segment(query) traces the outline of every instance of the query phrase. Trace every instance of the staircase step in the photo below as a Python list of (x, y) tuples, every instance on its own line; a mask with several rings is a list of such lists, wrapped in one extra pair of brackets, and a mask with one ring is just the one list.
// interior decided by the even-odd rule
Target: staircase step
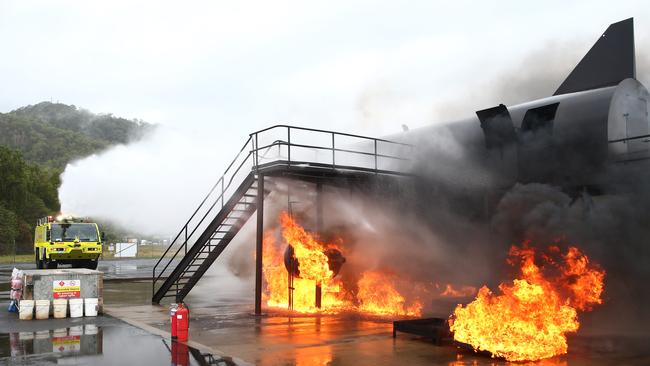
[(215, 208), (210, 214), (216, 213), (221, 221), (214, 232), (208, 233), (205, 225), (198, 227), (204, 233), (196, 232), (201, 235), (209, 235), (205, 242), (192, 249), (196, 251), (191, 258), (187, 258), (190, 245), (195, 245), (199, 243), (188, 244), (188, 248), (184, 254), (181, 247), (180, 257), (185, 256), (186, 265), (182, 268), (170, 269), (180, 271), (178, 278), (170, 279), (166, 284), (167, 292), (159, 291), (156, 299), (163, 297), (181, 298), (183, 292), (189, 290), (202, 276), (206, 265), (220, 255), (233, 238), (240, 230), (258, 206), (257, 199), (258, 187), (257, 180), (252, 180), (250, 175), (246, 181), (249, 185), (241, 185), (233, 194), (224, 195), (223, 200), (228, 202), (228, 211), (225, 206)]
[(229, 220), (227, 221), (232, 222), (232, 225), (230, 226), (234, 227), (239, 224), (237, 223), (245, 217), (243, 216), (229, 216), (223, 221)]

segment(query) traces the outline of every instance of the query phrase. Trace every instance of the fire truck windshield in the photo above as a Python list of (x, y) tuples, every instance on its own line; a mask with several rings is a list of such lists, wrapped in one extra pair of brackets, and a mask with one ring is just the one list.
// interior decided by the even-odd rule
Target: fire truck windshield
[(94, 224), (82, 223), (65, 223), (63, 224), (52, 224), (51, 237), (53, 241), (71, 241), (79, 239), (79, 241), (94, 242), (98, 241), (98, 237), (96, 227)]

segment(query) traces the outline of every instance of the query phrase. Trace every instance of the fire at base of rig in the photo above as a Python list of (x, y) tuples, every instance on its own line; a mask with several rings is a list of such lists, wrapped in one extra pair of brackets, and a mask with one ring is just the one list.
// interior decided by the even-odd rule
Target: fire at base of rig
[[(593, 306), (602, 303), (605, 272), (575, 246), (570, 246), (563, 252), (558, 243), (539, 253), (527, 242), (520, 247), (514, 245), (510, 250), (508, 263), (519, 272), (518, 278), (509, 283), (500, 283), (498, 295), (485, 286), (478, 290), (475, 300), (464, 306), (459, 304), (449, 319), (449, 326), (455, 341), (472, 346), (473, 350), (488, 352), (493, 356), (512, 361), (534, 361), (567, 353), (567, 333), (575, 332), (579, 329), (578, 312), (591, 310)], [(284, 212), (280, 215), (281, 239), (269, 232), (264, 239), (264, 275), (266, 283), (265, 300), (269, 308), (292, 310), (301, 313), (320, 313), (329, 314), (352, 313), (384, 317), (418, 317), (422, 315), (423, 304), (435, 292), (430, 289), (442, 290), (437, 284), (408, 281), (411, 288), (426, 289), (426, 298), (404, 294), (405, 287), (392, 272), (375, 269), (362, 270), (354, 276), (342, 280), (338, 274), (345, 261), (346, 245), (340, 238), (331, 243), (320, 240), (317, 235), (306, 230), (290, 215)], [(448, 284), (438, 295), (442, 297), (466, 297), (469, 292), (456, 290)], [(476, 288), (466, 286), (458, 288), (472, 290), (469, 294), (476, 294)]]
[[(478, 351), (488, 351), (495, 357), (502, 357), (509, 361), (533, 361), (567, 353), (568, 344), (565, 334), (577, 331), (580, 325), (578, 318), (578, 311), (590, 311), (593, 305), (602, 303), (603, 281), (606, 273), (597, 266), (590, 263), (588, 257), (575, 247), (570, 247), (566, 253), (562, 254), (557, 246), (550, 247), (547, 253), (536, 255), (535, 250), (525, 245), (521, 248), (513, 246), (510, 252), (510, 264), (520, 264), (521, 278), (513, 280), (512, 284), (502, 283), (499, 287), (501, 294), (495, 295), (486, 287), (481, 288), (476, 299), (466, 306), (458, 305), (450, 321), (450, 327), (456, 341), (468, 344)], [(543, 262), (542, 267), (536, 263), (536, 257)]]
[(266, 236), (264, 242), (264, 275), (266, 283), (266, 290), (265, 294), (267, 306), (275, 308), (288, 309), (302, 313), (330, 313), (355, 312), (379, 316), (401, 316), (412, 317), (421, 315), (422, 304), (416, 297), (408, 301), (398, 289), (400, 284), (396, 275), (387, 271), (365, 270), (353, 281), (343, 281), (337, 275), (345, 260), (342, 254), (343, 247), (341, 241), (329, 242), (319, 241), (316, 235), (305, 230), (290, 216), (285, 212), (280, 215), (282, 240), (292, 249), (284, 251), (284, 245), (274, 238), (272, 234)]

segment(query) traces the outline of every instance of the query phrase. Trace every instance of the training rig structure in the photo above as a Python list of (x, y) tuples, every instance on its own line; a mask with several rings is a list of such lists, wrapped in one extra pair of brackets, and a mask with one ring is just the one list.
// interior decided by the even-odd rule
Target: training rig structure
[(264, 199), (272, 190), (272, 182), (264, 178), (281, 177), (306, 181), (316, 185), (316, 213), (317, 231), (322, 229), (323, 216), (322, 201), (322, 187), (326, 184), (358, 188), (410, 176), (396, 167), (404, 166), (411, 149), (410, 145), (388, 140), (344, 133), (285, 125), (276, 125), (251, 134), (225, 172), (216, 182), (154, 266), (152, 276), (152, 303), (159, 303), (166, 298), (173, 298), (176, 303), (182, 301), (251, 217), (256, 214), (255, 315), (262, 314), (262, 261), (264, 230)]

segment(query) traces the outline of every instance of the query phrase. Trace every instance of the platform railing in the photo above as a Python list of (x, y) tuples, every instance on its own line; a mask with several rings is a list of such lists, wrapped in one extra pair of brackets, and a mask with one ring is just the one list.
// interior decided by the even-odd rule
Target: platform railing
[(217, 214), (250, 172), (257, 173), (266, 168), (284, 166), (288, 168), (307, 165), (323, 169), (350, 169), (368, 172), (401, 174), (407, 172), (402, 169), (408, 159), (412, 146), (408, 144), (359, 135), (285, 125), (277, 125), (251, 133), (223, 174), (213, 185), (153, 267), (152, 274), (152, 296), (156, 291), (156, 285), (174, 270), (174, 261), (182, 258), (209, 222), (208, 218)]
[[(302, 164), (328, 165), (331, 169), (346, 168), (361, 169), (378, 172), (383, 171), (398, 173), (407, 173), (408, 165), (403, 163), (409, 160), (412, 145), (384, 139), (331, 131), (285, 125), (277, 125), (249, 134), (253, 144), (254, 167), (261, 168), (272, 163), (280, 163), (288, 166)], [(270, 157), (266, 156), (271, 149), (278, 147), (278, 155)], [(314, 144), (310, 141), (320, 141), (327, 143)], [(272, 142), (264, 141), (272, 137)]]

